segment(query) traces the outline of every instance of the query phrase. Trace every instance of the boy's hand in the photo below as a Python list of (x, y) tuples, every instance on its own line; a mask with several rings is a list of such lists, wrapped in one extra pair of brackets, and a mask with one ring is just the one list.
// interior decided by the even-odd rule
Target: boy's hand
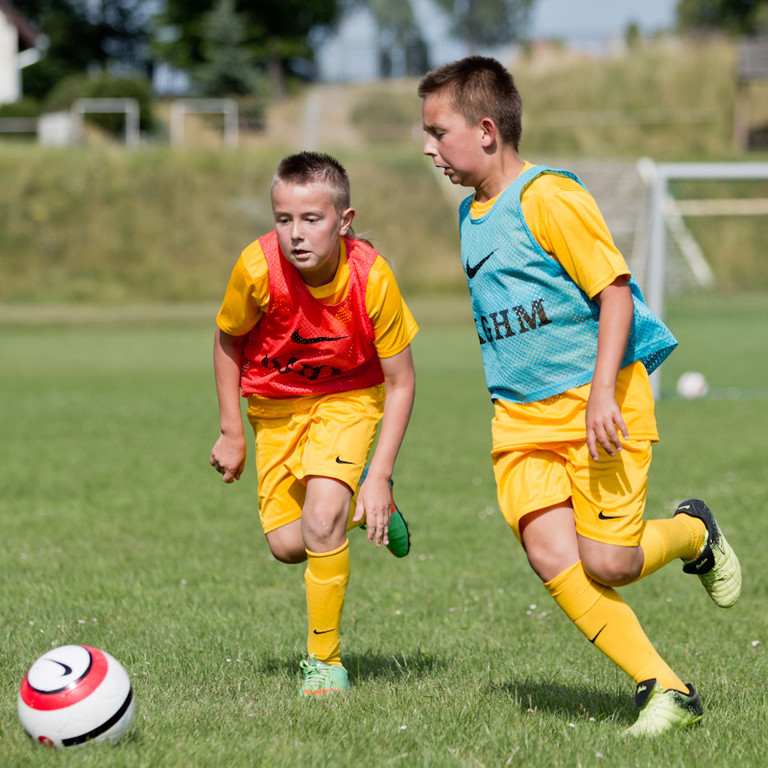
[(586, 410), (586, 439), (589, 452), (593, 460), (598, 460), (598, 443), (611, 457), (621, 450), (620, 432), (626, 440), (629, 435), (619, 407), (612, 391), (603, 391), (593, 386), (588, 400)]
[(244, 435), (233, 436), (221, 434), (212, 449), (209, 462), (223, 477), (224, 483), (231, 483), (235, 480), (239, 480), (245, 466), (246, 452), (246, 443)]
[(368, 542), (373, 542), (377, 548), (389, 544), (388, 532), (392, 506), (392, 497), (389, 479), (373, 477), (369, 473), (365, 481), (361, 484), (357, 499), (353, 522), (359, 522), (365, 515)]

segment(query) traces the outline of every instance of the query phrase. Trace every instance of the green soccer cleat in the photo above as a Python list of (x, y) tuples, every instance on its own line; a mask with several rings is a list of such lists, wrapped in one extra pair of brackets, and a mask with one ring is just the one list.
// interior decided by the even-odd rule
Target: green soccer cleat
[(707, 538), (704, 548), (698, 557), (685, 563), (683, 567), (684, 572), (697, 575), (711, 598), (719, 607), (728, 608), (735, 604), (740, 595), (742, 579), (740, 563), (735, 553), (726, 540), (707, 505), (701, 500), (691, 499), (679, 505), (674, 515), (685, 514), (703, 520), (707, 530)]
[(688, 683), (688, 694), (674, 689), (664, 689), (653, 679), (638, 683), (635, 696), (635, 704), (640, 709), (637, 721), (623, 732), (625, 736), (654, 736), (675, 729), (680, 729), (697, 724), (703, 717), (703, 708), (699, 697), (693, 687)]
[[(409, 554), (411, 541), (409, 527), (404, 517), (397, 507), (393, 498), (391, 499), (392, 507), (392, 511), (389, 523), (388, 536), (389, 541), (387, 548), (395, 557), (402, 558)], [(368, 467), (366, 467), (363, 472), (360, 481), (361, 485), (367, 476)], [(360, 527), (364, 531), (366, 527), (363, 523)], [(393, 483), (390, 479), (390, 489), (392, 489)]]
[(300, 662), (300, 666), (303, 673), (304, 679), (300, 694), (307, 697), (328, 695), (348, 692), (350, 688), (347, 671), (342, 665), (330, 665), (317, 659), (316, 654), (311, 654), (307, 659)]
[(410, 548), (410, 533), (408, 525), (405, 519), (397, 508), (393, 498), (392, 502), (393, 510), (390, 519), (388, 533), (389, 542), (387, 546), (389, 550), (395, 557), (402, 558), (409, 554)]

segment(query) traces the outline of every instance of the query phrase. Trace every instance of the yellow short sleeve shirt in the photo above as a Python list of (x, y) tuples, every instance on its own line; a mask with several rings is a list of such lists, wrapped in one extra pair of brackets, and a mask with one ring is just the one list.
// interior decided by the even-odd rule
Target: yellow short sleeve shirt
[[(234, 336), (245, 335), (256, 325), (268, 308), (269, 300), (269, 280), (266, 260), (258, 240), (244, 249), (232, 272), (216, 322), (224, 332)], [(391, 269), (383, 257), (378, 255), (370, 271), (366, 291), (366, 310), (373, 324), (375, 336), (374, 343), (380, 358), (392, 357), (405, 349), (415, 336), (418, 326), (403, 299)], [(342, 240), (340, 262), (334, 279), (328, 284), (318, 287), (306, 286), (311, 293), (319, 302), (336, 303), (343, 298), (349, 288), (349, 268), (345, 247)]]

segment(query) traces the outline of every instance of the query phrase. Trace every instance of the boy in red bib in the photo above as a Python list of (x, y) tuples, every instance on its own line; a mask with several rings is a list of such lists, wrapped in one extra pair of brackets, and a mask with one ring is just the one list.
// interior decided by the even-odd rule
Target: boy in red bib
[[(255, 435), (260, 520), (273, 556), (283, 563), (307, 562), (305, 577), (308, 617), (307, 659), (300, 663), (305, 677), (301, 691), (307, 697), (349, 690), (348, 676), (340, 657), (340, 623), (351, 568), (346, 530), (366, 522), (368, 542), (386, 546), (400, 558), (409, 552), (408, 527), (391, 499), (392, 471), (411, 413), (416, 385), (410, 343), (418, 329), (386, 262), (368, 243), (353, 237), (348, 176), (342, 165), (328, 155), (306, 152), (284, 158), (274, 176), (271, 192), (275, 229), (249, 245), (235, 264), (218, 317), (214, 346), (214, 366), (222, 431), (212, 450), (210, 462), (228, 484), (239, 478), (245, 465), (246, 444), (238, 397), (248, 397), (248, 417)], [(364, 470), (381, 421), (380, 437), (364, 475)]]

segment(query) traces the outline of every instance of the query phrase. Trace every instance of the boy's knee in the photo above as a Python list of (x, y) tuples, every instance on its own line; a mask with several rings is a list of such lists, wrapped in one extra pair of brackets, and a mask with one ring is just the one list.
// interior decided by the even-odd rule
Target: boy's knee
[(273, 557), (280, 562), (291, 564), (303, 562), (306, 558), (306, 553), (301, 533), (299, 520), (293, 523), (276, 529), (266, 534), (267, 542)]
[(622, 586), (631, 583), (637, 579), (641, 572), (643, 563), (642, 550), (633, 548), (607, 554), (599, 558), (582, 558), (584, 569), (591, 578), (605, 586), (614, 587)]
[(299, 550), (295, 548), (285, 546), (281, 544), (277, 545), (270, 544), (270, 550), (273, 557), (280, 562), (288, 564), (296, 564), (306, 561), (306, 551), (303, 547)]
[(348, 503), (344, 507), (320, 502), (305, 506), (302, 512), (302, 530), (305, 545), (311, 550), (318, 551), (323, 551), (340, 545), (346, 537), (346, 524), (349, 513)]

